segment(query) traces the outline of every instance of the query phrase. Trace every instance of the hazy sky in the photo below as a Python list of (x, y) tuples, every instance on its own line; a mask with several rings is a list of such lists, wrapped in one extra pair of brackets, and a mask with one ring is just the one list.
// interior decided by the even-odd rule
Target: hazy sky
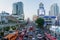
[(41, 1), (44, 5), (46, 13), (48, 16), (48, 12), (50, 8), (53, 3), (57, 3), (60, 8), (60, 0), (0, 0), (0, 12), (3, 11), (9, 12), (11, 15), (12, 11), (12, 4), (19, 1), (22, 1), (24, 5), (24, 10), (25, 18), (29, 18), (28, 17), (32, 18), (33, 15), (37, 14), (37, 9), (39, 8), (39, 4)]

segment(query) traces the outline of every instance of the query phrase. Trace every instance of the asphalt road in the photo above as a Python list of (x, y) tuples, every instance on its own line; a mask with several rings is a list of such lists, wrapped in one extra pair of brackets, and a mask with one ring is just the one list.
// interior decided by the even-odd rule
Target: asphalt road
[[(28, 31), (29, 29), (29, 27), (32, 26), (35, 28), (35, 32), (36, 30), (37, 29), (38, 29), (37, 33), (36, 33), (32, 31), (32, 33), (33, 37), (31, 38), (27, 38), (23, 37), (24, 40), (38, 40), (37, 35), (37, 34), (41, 34), (44, 38), (44, 35), (43, 30), (39, 28), (36, 28), (36, 24), (32, 22), (28, 23), (25, 27), (27, 28)], [(22, 40), (19, 36), (17, 39), (18, 40)], [(43, 40), (45, 39), (40, 39)]]

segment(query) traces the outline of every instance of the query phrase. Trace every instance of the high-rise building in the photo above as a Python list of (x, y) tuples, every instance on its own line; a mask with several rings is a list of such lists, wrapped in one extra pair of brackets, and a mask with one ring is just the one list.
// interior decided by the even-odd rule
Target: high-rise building
[(17, 15), (18, 12), (16, 11), (18, 10), (16, 2), (15, 4), (14, 2), (13, 7), (12, 14), (15, 15)]
[(44, 5), (45, 4), (41, 3), (40, 2), (38, 12), (38, 16), (43, 15), (45, 15), (45, 12)]
[(24, 14), (23, 7), (23, 3), (21, 2), (16, 2), (18, 3), (13, 3), (13, 5), (12, 16), (16, 17), (17, 19), (21, 21), (22, 20), (24, 20)]
[(58, 3), (56, 3), (52, 5), (50, 9), (49, 14), (51, 16), (58, 16), (59, 12), (59, 8), (57, 4)]
[(13, 4), (13, 9), (12, 13), (15, 15), (19, 15), (23, 14), (23, 3), (22, 2), (18, 2)]

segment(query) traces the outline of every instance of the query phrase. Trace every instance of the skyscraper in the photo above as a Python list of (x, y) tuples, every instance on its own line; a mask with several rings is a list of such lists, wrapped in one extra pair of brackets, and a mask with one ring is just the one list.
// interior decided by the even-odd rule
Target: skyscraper
[(38, 16), (42, 15), (46, 15), (45, 14), (44, 3), (43, 5), (42, 1), (39, 5), (38, 14)]
[(14, 3), (13, 6), (12, 14), (15, 15), (17, 15), (18, 11), (16, 10), (18, 10), (17, 5), (18, 4)]
[(54, 3), (51, 7), (49, 13), (50, 16), (58, 16), (59, 12), (59, 8), (57, 4), (58, 3)]
[(23, 3), (21, 2), (16, 2), (18, 3), (13, 3), (13, 5), (12, 16), (13, 16), (19, 20), (24, 20), (24, 14), (23, 7)]
[(13, 9), (12, 14), (15, 15), (19, 15), (23, 14), (23, 3), (22, 2), (18, 2), (13, 4)]

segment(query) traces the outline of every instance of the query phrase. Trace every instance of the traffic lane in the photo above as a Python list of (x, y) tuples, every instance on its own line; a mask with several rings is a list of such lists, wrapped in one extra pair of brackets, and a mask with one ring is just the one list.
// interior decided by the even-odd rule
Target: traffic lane
[(23, 37), (19, 35), (18, 36), (16, 40), (23, 40)]
[[(29, 33), (28, 31), (26, 35), (25, 33), (24, 39), (27, 40), (25, 39), (29, 40), (31, 40), (29, 39), (35, 40), (35, 38), (36, 36), (34, 31), (29, 31)], [(28, 37), (33, 36), (30, 38)]]
[(15, 39), (18, 40), (23, 40), (23, 37), (21, 35), (17, 35), (19, 36)]
[(40, 35), (40, 40), (48, 40), (45, 36), (43, 32), (42, 33), (41, 29), (39, 29), (35, 31), (36, 39), (37, 40), (39, 40), (38, 36), (36, 35), (40, 34), (41, 36)]
[(38, 38), (35, 39), (37, 40), (50, 40), (46, 37), (40, 39)]
[(26, 32), (21, 31), (23, 32), (19, 32), (18, 35), (17, 40), (23, 40), (25, 33)]
[(24, 40), (20, 37), (17, 39), (15, 40)]

